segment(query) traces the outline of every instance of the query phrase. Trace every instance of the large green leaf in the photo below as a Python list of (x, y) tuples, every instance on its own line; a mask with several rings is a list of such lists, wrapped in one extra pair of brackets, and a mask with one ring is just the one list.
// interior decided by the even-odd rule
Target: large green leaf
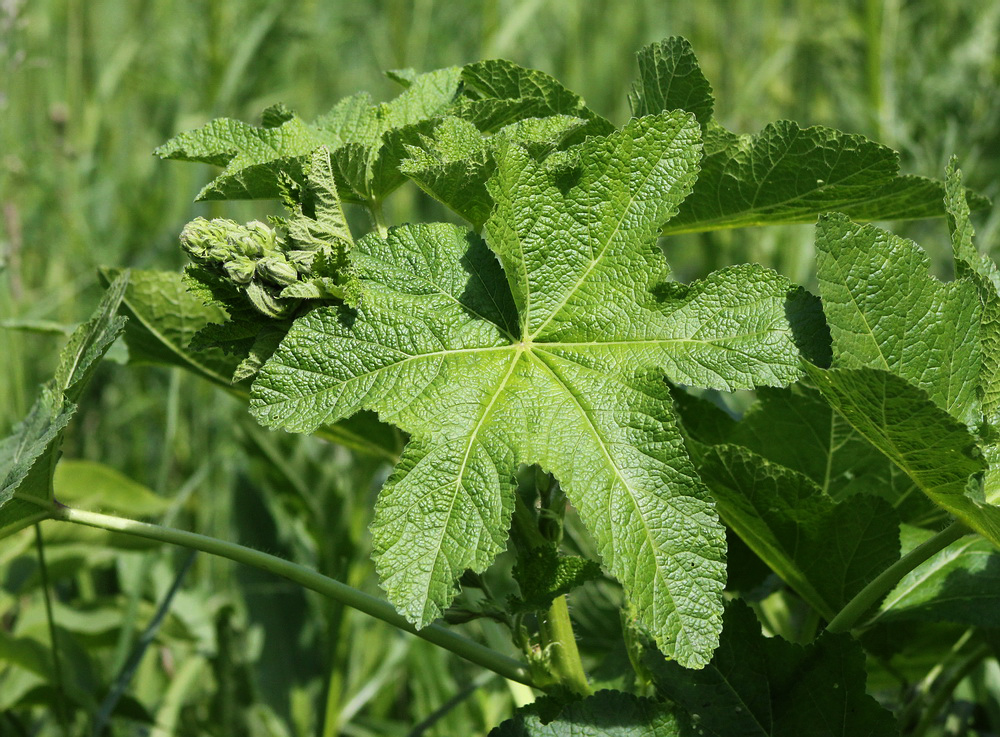
[(887, 502), (873, 496), (860, 496), (837, 504), (805, 476), (772, 463), (746, 449), (730, 445), (718, 445), (706, 454), (698, 465), (699, 474), (711, 490), (721, 517), (761, 559), (826, 619), (830, 619), (867, 584), (899, 557), (898, 519)]
[(203, 162), (225, 167), (224, 171), (198, 194), (198, 200), (268, 198), (279, 198), (289, 179), (300, 182), (304, 179), (303, 170), (312, 151), (322, 146), (329, 148), (343, 196), (354, 201), (380, 200), (406, 179), (397, 169), (406, 142), (416, 142), (420, 134), (428, 132), (434, 121), (452, 105), (458, 91), (461, 68), (453, 67), (418, 76), (398, 97), (388, 103), (373, 105), (369, 95), (361, 93), (340, 101), (330, 112), (312, 124), (307, 124), (289, 111), (272, 109), (265, 113), (265, 127), (256, 127), (230, 119), (217, 119), (196, 130), (180, 134), (157, 149), (156, 153), (163, 158)]
[[(638, 54), (639, 76), (630, 99), (635, 115), (651, 114), (670, 109), (684, 109), (696, 115), (706, 133), (706, 149), (699, 180), (678, 214), (663, 230), (667, 234), (770, 224), (813, 222), (819, 212), (840, 211), (862, 221), (942, 216), (943, 184), (917, 176), (899, 176), (899, 156), (892, 150), (862, 137), (819, 126), (803, 128), (791, 121), (776, 121), (754, 135), (736, 135), (727, 131), (711, 118), (714, 105), (711, 89), (687, 40), (674, 36), (643, 48)], [(989, 200), (974, 195), (975, 207), (985, 207)]]
[(678, 717), (671, 706), (617, 691), (600, 691), (580, 701), (570, 703), (551, 721), (543, 720), (536, 709), (529, 706), (490, 732), (490, 737), (681, 737), (694, 734), (694, 729), (682, 715)]
[(818, 272), (819, 288), (833, 340), (834, 365), (842, 368), (871, 367), (891, 372), (924, 389), (935, 403), (967, 424), (979, 419), (978, 387), (982, 362), (979, 334), (981, 309), (974, 285), (964, 278), (944, 284), (929, 274), (929, 260), (914, 243), (872, 226), (856, 225), (841, 214), (823, 216), (817, 227)]
[(414, 436), (379, 498), (372, 530), (377, 566), (390, 600), (418, 626), (431, 621), (454, 596), (456, 579), (468, 568), (481, 572), (504, 546), (513, 502), (512, 477), (519, 463), (536, 463), (555, 474), (596, 539), (605, 564), (623, 583), (634, 610), (664, 650), (689, 666), (707, 663), (719, 633), (724, 569), (724, 533), (685, 450), (660, 372), (677, 381), (726, 389), (788, 382), (799, 376), (802, 352), (821, 354), (823, 327), (816, 303), (773, 272), (755, 266), (726, 270), (690, 287), (662, 284), (667, 270), (654, 238), (693, 185), (699, 156), (699, 127), (689, 115), (674, 113), (633, 120), (623, 131), (588, 140), (566, 153), (572, 167), (546, 167), (513, 143), (498, 151), (498, 172), (490, 186), (497, 206), (485, 229), (502, 269), (481, 239), (451, 225), (421, 225), (392, 229), (385, 241), (369, 235), (353, 251), (362, 292), (356, 308), (317, 308), (298, 319), (253, 386), (252, 411), (263, 424), (306, 432), (367, 407)]
[(115, 315), (125, 293), (128, 277), (127, 272), (118, 277), (109, 287), (91, 318), (74, 331), (62, 352), (54, 378), (45, 384), (26, 418), (14, 428), (12, 434), (0, 441), (0, 538), (49, 515), (52, 508), (53, 492), (53, 476), (58, 459), (63, 431), (77, 409), (76, 402), (101, 359), (123, 330), (126, 319)]
[(926, 392), (887, 371), (869, 368), (823, 370), (809, 367), (811, 377), (828, 401), (852, 426), (906, 473), (924, 494), (970, 527), (1000, 546), (1000, 508), (974, 498), (967, 493), (971, 476), (986, 469), (986, 463), (967, 427), (930, 400)]
[(765, 638), (753, 611), (737, 600), (727, 607), (722, 642), (710, 665), (702, 671), (690, 671), (651, 653), (644, 661), (651, 671), (658, 694), (688, 711), (697, 721), (699, 733), (709, 737), (885, 737), (898, 734), (895, 717), (865, 693), (865, 655), (859, 644), (848, 635), (823, 634), (815, 643), (804, 647), (788, 643), (779, 637)]

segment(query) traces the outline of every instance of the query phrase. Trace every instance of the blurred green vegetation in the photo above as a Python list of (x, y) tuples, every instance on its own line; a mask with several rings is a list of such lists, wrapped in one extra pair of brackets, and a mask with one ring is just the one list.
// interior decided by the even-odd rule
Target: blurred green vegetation
[[(406, 67), (425, 70), (492, 57), (505, 57), (552, 74), (618, 124), (629, 116), (626, 98), (638, 47), (672, 34), (689, 38), (716, 92), (718, 120), (736, 132), (751, 132), (780, 117), (861, 133), (901, 151), (904, 172), (941, 178), (949, 156), (957, 155), (968, 185), (996, 199), (1000, 191), (1000, 3), (996, 0), (898, 0), (713, 2), (576, 0), (378, 0), (374, 2), (169, 0), (129, 3), (95, 0), (1, 0), (0, 10), (0, 294), (0, 426), (6, 429), (27, 411), (39, 383), (50, 374), (66, 330), (91, 311), (98, 297), (98, 265), (175, 269), (182, 263), (176, 234), (195, 215), (249, 220), (271, 211), (259, 203), (192, 203), (210, 168), (159, 161), (150, 152), (170, 137), (221, 115), (256, 122), (265, 106), (281, 101), (310, 120), (360, 88), (382, 99), (394, 92), (381, 70)], [(476, 674), (444, 653), (276, 581), (221, 561), (197, 558), (118, 707), (120, 715), (154, 713), (164, 734), (316, 734), (325, 723), (328, 734), (483, 734), (527, 694)], [(266, 433), (252, 424), (240, 403), (188, 375), (162, 369), (106, 365), (92, 386), (68, 439), (67, 456), (106, 464), (166, 498), (177, 524), (284, 553), (367, 590), (377, 591), (365, 539), (371, 501), (387, 469), (311, 439)], [(187, 556), (168, 550), (105, 550), (54, 526), (46, 530), (65, 668), (82, 704), (100, 705)], [(810, 284), (812, 227), (799, 226), (694, 235), (663, 244), (680, 278), (692, 278), (728, 262), (759, 261)], [(28, 637), (44, 618), (29, 531), (0, 548), (0, 630), (0, 713), (15, 703), (45, 703), (46, 692), (25, 668), (4, 668), (12, 636)], [(388, 218), (396, 222), (437, 212), (412, 185), (391, 197)], [(936, 254), (945, 253), (942, 223), (908, 223), (897, 228)], [(996, 248), (1000, 216), (978, 213), (981, 247)], [(616, 620), (614, 592), (586, 594), (596, 602), (587, 616)], [(458, 695), (463, 700), (423, 732), (409, 730)], [(0, 734), (18, 734), (15, 715), (0, 716)], [(505, 648), (502, 635), (483, 625), (474, 631)], [(114, 734), (146, 734), (129, 730), (121, 719)]]

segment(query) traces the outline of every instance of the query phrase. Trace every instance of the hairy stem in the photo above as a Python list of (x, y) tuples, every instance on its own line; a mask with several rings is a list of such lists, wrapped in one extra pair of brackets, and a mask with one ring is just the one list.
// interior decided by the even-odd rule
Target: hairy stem
[(553, 673), (561, 684), (581, 695), (590, 695), (592, 692), (583, 667), (569, 614), (565, 594), (555, 598), (546, 613), (540, 619), (540, 628), (543, 646), (549, 648)]
[(865, 614), (909, 572), (934, 555), (970, 532), (961, 522), (956, 521), (912, 550), (884, 571), (866, 586), (831, 620), (826, 629), (830, 632), (845, 632), (851, 630)]
[(531, 686), (535, 685), (527, 668), (519, 662), (439, 625), (432, 624), (419, 631), (386, 602), (296, 563), (234, 543), (199, 534), (103, 514), (62, 507), (52, 511), (52, 518), (123, 533), (198, 550), (222, 557), (279, 575), (325, 596), (383, 621), (397, 628), (411, 633), (508, 679)]

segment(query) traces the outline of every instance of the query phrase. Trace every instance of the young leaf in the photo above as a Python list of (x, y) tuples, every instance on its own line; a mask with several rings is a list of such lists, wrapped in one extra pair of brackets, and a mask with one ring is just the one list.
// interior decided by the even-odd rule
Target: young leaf
[(123, 298), (128, 280), (127, 271), (111, 284), (91, 318), (76, 329), (61, 354), (55, 377), (43, 386), (40, 395), (24, 420), (15, 427), (12, 434), (0, 441), (0, 536), (4, 536), (47, 516), (52, 507), (53, 496), (52, 481), (61, 443), (62, 432), (77, 409), (76, 402), (102, 357), (124, 329), (125, 318), (116, 316), (116, 311)]
[(601, 577), (600, 565), (594, 561), (576, 556), (564, 556), (559, 554), (556, 547), (552, 546), (539, 546), (519, 557), (513, 568), (513, 576), (520, 589), (520, 597), (513, 599), (511, 606), (514, 611), (530, 611), (547, 609), (554, 599), (589, 581)]
[[(887, 596), (869, 625), (912, 620), (932, 622), (947, 621), (982, 627), (995, 628), (1000, 624), (1000, 555), (993, 544), (977, 536), (967, 536), (952, 544), (907, 574)], [(930, 537), (932, 533), (923, 529), (903, 527), (904, 549), (912, 549)]]
[(868, 583), (899, 558), (898, 519), (889, 505), (878, 497), (862, 496), (837, 504), (804, 476), (772, 463), (739, 446), (717, 445), (698, 464), (699, 474), (711, 490), (721, 517), (746, 543), (763, 560), (825, 618), (830, 619)]
[(504, 722), (491, 732), (489, 737), (681, 737), (694, 733), (694, 729), (682, 714), (679, 718), (671, 706), (617, 691), (600, 691), (580, 701), (572, 702), (563, 708), (557, 717), (543, 722), (537, 707), (531, 706), (521, 710), (511, 719)]
[(466, 568), (482, 571), (504, 546), (513, 502), (512, 477), (519, 463), (536, 464), (555, 474), (596, 539), (607, 567), (622, 581), (634, 611), (669, 655), (693, 667), (706, 662), (717, 640), (723, 578), (724, 534), (683, 446), (660, 370), (677, 381), (729, 388), (791, 381), (798, 375), (803, 346), (822, 332), (817, 307), (775, 273), (755, 267), (727, 270), (693, 286), (667, 288), (658, 303), (653, 292), (667, 272), (654, 238), (692, 186), (698, 161), (698, 126), (690, 116), (674, 113), (634, 120), (619, 133), (589, 139), (569, 153), (573, 168), (546, 168), (514, 144), (502, 150), (491, 189), (498, 204), (485, 229), (504, 272), (479, 237), (447, 224), (392, 228), (386, 242), (369, 235), (353, 251), (361, 289), (356, 309), (317, 308), (298, 319), (253, 386), (252, 411), (263, 424), (306, 432), (366, 407), (415, 436), (381, 494), (372, 529), (377, 566), (390, 600), (417, 625), (429, 623), (454, 596), (455, 582)]
[[(670, 109), (684, 109), (696, 115), (705, 132), (705, 155), (699, 180), (678, 214), (663, 230), (667, 234), (781, 223), (812, 222), (820, 212), (840, 211), (857, 220), (919, 218), (943, 215), (941, 204), (944, 191), (940, 182), (913, 176), (899, 176), (899, 154), (865, 138), (822, 127), (803, 128), (790, 121), (775, 121), (755, 135), (734, 135), (717, 124), (711, 117), (714, 103), (711, 87), (703, 75), (688, 41), (675, 36), (646, 47), (639, 52), (639, 78), (630, 97), (635, 115), (651, 114)], [(975, 207), (985, 207), (989, 200), (975, 196)]]
[(556, 115), (576, 117), (587, 121), (587, 125), (580, 130), (578, 135), (581, 141), (584, 135), (607, 135), (615, 129), (613, 125), (587, 107), (583, 99), (563, 86), (559, 81), (539, 70), (527, 69), (507, 60), (487, 60), (466, 65), (462, 71), (462, 97), (456, 105), (455, 114), (471, 122), (481, 131), (491, 132), (513, 123), (530, 118), (543, 118)]
[(970, 476), (985, 469), (986, 464), (968, 428), (931, 401), (927, 393), (894, 374), (872, 368), (822, 370), (809, 367), (809, 374), (828, 401), (852, 426), (906, 473), (925, 495), (978, 532), (1000, 546), (1000, 508), (973, 498), (967, 494)]
[(639, 78), (633, 85), (629, 98), (632, 114), (637, 117), (658, 113), (665, 110), (684, 110), (694, 114), (704, 133), (713, 119), (714, 101), (711, 85), (704, 76), (690, 43), (682, 37), (672, 37), (644, 47), (637, 53)]
[(899, 734), (894, 716), (865, 693), (865, 656), (860, 646), (847, 635), (824, 634), (813, 644), (803, 647), (786, 642), (779, 637), (765, 638), (753, 611), (739, 600), (727, 605), (721, 645), (710, 665), (702, 671), (689, 671), (652, 653), (643, 660), (651, 671), (658, 694), (690, 712), (705, 737), (731, 737), (735, 735), (762, 737), (885, 737)]
[(457, 95), (461, 68), (448, 68), (415, 77), (407, 89), (391, 102), (372, 106), (370, 96), (363, 93), (344, 99), (329, 113), (310, 125), (288, 112), (276, 119), (267, 120), (268, 127), (258, 128), (231, 119), (218, 119), (197, 130), (178, 135), (155, 150), (161, 158), (203, 162), (225, 167), (224, 171), (198, 194), (198, 200), (276, 198), (281, 196), (286, 177), (301, 184), (309, 155), (319, 147), (327, 146), (337, 167), (338, 184), (343, 196), (355, 201), (380, 200), (406, 179), (397, 170), (406, 143), (415, 142), (421, 132), (426, 133), (436, 117), (445, 113)]
[(981, 309), (974, 285), (963, 279), (944, 284), (929, 274), (929, 261), (916, 244), (875, 227), (856, 225), (841, 214), (823, 216), (817, 227), (817, 265), (820, 293), (832, 335), (835, 365), (844, 368), (869, 367), (889, 371), (924, 389), (936, 404), (967, 424), (979, 420), (978, 389), (982, 362), (979, 334)]
[(424, 136), (420, 147), (408, 146), (409, 157), (402, 162), (400, 170), (414, 181), (422, 189), (470, 222), (475, 230), (479, 230), (489, 217), (494, 203), (485, 185), (496, 171), (495, 151), (500, 144), (512, 142), (527, 146), (533, 155), (541, 159), (566, 138), (586, 123), (583, 119), (561, 115), (544, 118), (532, 118), (519, 121), (504, 127), (491, 136), (485, 136), (471, 123), (455, 117), (445, 118), (430, 136)]

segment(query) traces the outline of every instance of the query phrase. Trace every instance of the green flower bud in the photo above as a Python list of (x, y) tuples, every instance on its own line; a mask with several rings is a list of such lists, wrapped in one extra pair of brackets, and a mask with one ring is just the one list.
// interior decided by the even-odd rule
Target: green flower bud
[(257, 274), (263, 279), (280, 286), (287, 286), (295, 283), (298, 279), (298, 272), (295, 267), (282, 258), (276, 258), (272, 257), (262, 259), (256, 263), (256, 268)]
[(240, 285), (245, 285), (250, 283), (255, 273), (255, 262), (247, 258), (240, 258), (240, 259), (227, 262), (223, 265), (223, 269), (230, 280)]

